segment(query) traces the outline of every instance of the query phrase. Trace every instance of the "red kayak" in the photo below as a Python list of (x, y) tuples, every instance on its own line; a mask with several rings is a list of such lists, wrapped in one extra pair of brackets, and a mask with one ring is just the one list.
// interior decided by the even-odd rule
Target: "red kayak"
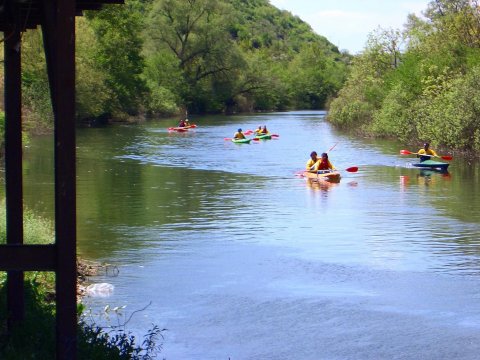
[(184, 132), (188, 131), (188, 129), (194, 128), (198, 127), (194, 124), (190, 125), (189, 125), (182, 127), (169, 127), (168, 129), (169, 131)]

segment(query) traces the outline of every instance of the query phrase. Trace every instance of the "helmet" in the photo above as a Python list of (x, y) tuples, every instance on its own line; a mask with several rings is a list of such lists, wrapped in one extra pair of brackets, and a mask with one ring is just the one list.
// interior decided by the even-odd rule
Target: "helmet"
[(241, 132), (243, 130), (240, 128), (236, 131)]

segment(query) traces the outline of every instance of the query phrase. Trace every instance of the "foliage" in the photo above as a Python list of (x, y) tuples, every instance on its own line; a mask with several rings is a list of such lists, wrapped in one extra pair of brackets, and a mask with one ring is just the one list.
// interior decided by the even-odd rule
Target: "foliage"
[[(435, 146), (463, 150), (473, 153), (480, 151), (480, 131), (478, 95), (480, 55), (480, 8), (477, 1), (445, 0), (431, 1), (425, 12), (426, 20), (410, 15), (403, 34), (392, 31), (378, 32), (372, 36), (363, 53), (354, 59), (352, 69), (344, 87), (332, 103), (329, 118), (331, 122), (355, 131), (365, 132), (378, 136), (394, 137), (406, 142), (419, 141), (429, 141)], [(388, 51), (387, 45), (399, 44), (401, 38), (407, 45), (402, 53), (392, 45)]]
[(80, 324), (79, 358), (84, 359), (108, 360), (112, 359), (139, 360), (148, 360), (156, 358), (157, 353), (161, 350), (161, 346), (156, 343), (162, 336), (162, 331), (155, 325), (147, 332), (141, 345), (137, 345), (135, 336), (123, 330), (116, 331), (109, 334), (104, 332), (104, 330), (100, 327), (90, 325), (82, 321)]
[(25, 33), (22, 40), (22, 100), (25, 108), (24, 112), (26, 121), (25, 124), (27, 129), (34, 129), (41, 132), (45, 129), (51, 129), (53, 122), (53, 116), (49, 86), (46, 66), (45, 55), (43, 49), (43, 40), (41, 31), (37, 30), (32, 30)]
[(123, 113), (136, 115), (139, 111), (146, 88), (142, 76), (144, 64), (141, 54), (143, 42), (139, 34), (143, 26), (141, 13), (136, 11), (135, 2), (131, 1), (123, 5), (115, 5), (105, 6), (102, 11), (90, 12), (86, 16), (94, 32), (98, 46), (93, 49), (93, 56), (94, 62), (102, 71), (105, 77), (105, 85), (109, 92), (104, 111), (118, 116)]
[[(4, 147), (4, 143), (5, 125), (5, 113), (2, 111), (0, 111), (0, 148), (4, 149), (2, 148)], [(3, 151), (2, 149), (2, 153)]]
[[(51, 291), (53, 277), (39, 281), (39, 273), (29, 273), (26, 278), (25, 284), (26, 314), (24, 321), (7, 335), (4, 331), (0, 331), (0, 358), (6, 360), (29, 359), (53, 359), (55, 352), (55, 306), (46, 295), (46, 290)], [(155, 325), (147, 332), (142, 343), (137, 345), (137, 338), (123, 329), (106, 333), (103, 328), (89, 324), (81, 320), (78, 325), (78, 359), (115, 360), (141, 360), (154, 359), (162, 347), (158, 342), (162, 337), (162, 331)], [(4, 325), (6, 321), (6, 296), (5, 275), (0, 280), (0, 322)], [(79, 305), (78, 312), (83, 309)]]
[[(6, 273), (0, 271), (0, 358), (6, 360), (29, 359), (53, 359), (55, 351), (55, 307), (53, 302), (55, 278), (52, 272), (35, 272), (25, 272), (24, 289), (26, 315), (24, 321), (10, 333), (6, 334), (6, 298)], [(107, 332), (102, 328), (86, 321), (83, 315), (78, 325), (78, 359), (139, 359), (153, 359), (161, 349), (161, 345), (157, 342), (163, 338), (161, 329), (154, 325), (146, 334), (141, 344), (137, 344), (137, 339), (130, 333), (126, 331), (124, 325), (112, 328)], [(34, 214), (31, 210), (26, 210), (24, 215), (25, 225), (24, 235), (26, 244), (47, 244), (52, 242), (53, 238), (52, 223)], [(6, 243), (6, 225), (5, 203), (0, 206), (0, 243)], [(77, 310), (80, 317), (83, 310), (83, 306), (79, 305)]]
[[(131, 115), (148, 114), (155, 116), (170, 116), (181, 113), (221, 112), (230, 113), (245, 111), (283, 110), (290, 108), (324, 108), (326, 104), (338, 91), (344, 82), (350, 55), (339, 53), (338, 49), (324, 37), (314, 33), (309, 25), (290, 13), (276, 8), (266, 0), (126, 0), (125, 5), (106, 5), (99, 11), (86, 11), (85, 16), (76, 19), (76, 115), (79, 120), (94, 118), (126, 118)], [(29, 30), (22, 37), (23, 67), (22, 78), (27, 130), (51, 129), (53, 122), (48, 79), (41, 31)]]
[(107, 86), (107, 74), (96, 65), (95, 50), (100, 46), (91, 27), (84, 17), (80, 17), (76, 19), (77, 42), (76, 53), (76, 108), (77, 118), (81, 119), (100, 116), (108, 110), (109, 106), (109, 99), (113, 97), (112, 92), (114, 90)]
[[(24, 209), (24, 233), (25, 243), (30, 244), (46, 244), (54, 242), (53, 233), (53, 228), (51, 222), (37, 215), (29, 209)], [(6, 207), (5, 200), (0, 202), (0, 244), (6, 242)]]

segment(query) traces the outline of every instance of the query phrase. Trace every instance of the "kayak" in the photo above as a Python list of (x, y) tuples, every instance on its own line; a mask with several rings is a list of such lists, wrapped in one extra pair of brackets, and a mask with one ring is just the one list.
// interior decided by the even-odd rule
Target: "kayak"
[(238, 144), (245, 144), (245, 143), (249, 144), (251, 140), (252, 139), (248, 139), (244, 138), (246, 139), (232, 139), (231, 141)]
[(418, 163), (414, 163), (413, 166), (416, 167), (424, 169), (429, 169), (441, 171), (447, 171), (449, 164), (449, 163), (440, 162), (432, 160), (427, 160)]
[(183, 132), (187, 132), (188, 130), (188, 128), (182, 127), (172, 127), (167, 129), (170, 131)]
[(254, 139), (262, 140), (271, 139), (272, 137), (272, 135), (270, 134), (259, 134), (255, 135)]
[(194, 128), (198, 127), (194, 124), (190, 125), (182, 127), (169, 127), (168, 130), (171, 131), (183, 132), (188, 131), (188, 129)]
[(316, 172), (306, 171), (304, 171), (303, 176), (309, 179), (320, 181), (339, 182), (341, 177), (339, 172), (335, 170), (320, 170)]

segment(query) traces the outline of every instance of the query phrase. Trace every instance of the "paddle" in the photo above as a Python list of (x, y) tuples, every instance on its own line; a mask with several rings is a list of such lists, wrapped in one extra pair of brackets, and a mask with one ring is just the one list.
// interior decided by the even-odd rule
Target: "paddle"
[(405, 155), (418, 155), (432, 157), (436, 157), (440, 158), (444, 160), (453, 160), (453, 157), (451, 156), (439, 156), (424, 154), (420, 154), (417, 152), (418, 153), (411, 152), (407, 150), (400, 150), (400, 154)]
[(338, 142), (334, 144), (327, 152), (327, 153), (331, 151), (335, 148), (338, 143)]

